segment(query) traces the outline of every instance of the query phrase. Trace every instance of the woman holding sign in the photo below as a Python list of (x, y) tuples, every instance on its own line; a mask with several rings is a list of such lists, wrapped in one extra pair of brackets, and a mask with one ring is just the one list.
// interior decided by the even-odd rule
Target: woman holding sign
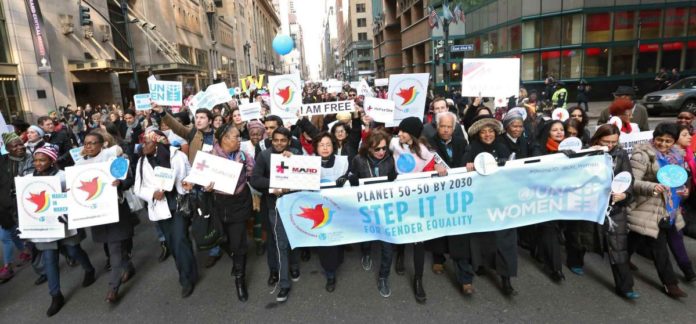
[[(114, 180), (111, 185), (117, 187), (119, 199), (119, 222), (91, 227), (93, 241), (100, 243), (105, 243), (109, 252), (109, 262), (111, 266), (111, 271), (109, 281), (109, 288), (105, 300), (110, 303), (116, 302), (119, 298), (118, 293), (121, 283), (129, 280), (135, 273), (129, 251), (132, 244), (132, 239), (134, 232), (134, 227), (138, 222), (137, 217), (131, 213), (126, 200), (122, 198), (124, 192), (132, 186), (134, 179), (129, 172), (125, 180)], [(85, 137), (83, 152), (84, 159), (78, 162), (77, 165), (105, 162), (122, 154), (122, 149), (118, 146), (105, 147), (105, 141), (103, 136), (95, 132), (90, 132)]]
[[(192, 244), (188, 236), (189, 218), (178, 211), (179, 196), (188, 193), (187, 189), (183, 186), (182, 181), (188, 174), (190, 167), (186, 155), (174, 147), (169, 145), (168, 139), (163, 132), (157, 130), (146, 133), (141, 155), (137, 162), (134, 189), (136, 195), (148, 203), (148, 211), (149, 219), (156, 222), (162, 232), (174, 258), (179, 275), (179, 281), (182, 287), (182, 297), (187, 297), (191, 295), (198, 277), (196, 261), (193, 253)], [(163, 181), (156, 175), (159, 171), (173, 179), (173, 186), (166, 188), (159, 182)]]
[(677, 278), (673, 270), (667, 248), (668, 234), (671, 227), (675, 226), (678, 231), (684, 227), (684, 222), (679, 208), (680, 198), (688, 196), (688, 189), (677, 190), (683, 183), (672, 183), (669, 178), (658, 177), (660, 169), (672, 165), (681, 167), (684, 162), (683, 154), (674, 145), (679, 138), (679, 130), (677, 125), (672, 123), (660, 123), (654, 130), (652, 143), (635, 145), (631, 158), (631, 163), (634, 179), (634, 188), (635, 200), (631, 203), (628, 218), (628, 225), (630, 232), (628, 236), (628, 246), (629, 256), (641, 246), (647, 247), (653, 256), (656, 269), (667, 295), (674, 298), (687, 297), (686, 293), (679, 288)]
[[(449, 238), (450, 248), (450, 253), (456, 264), (458, 280), (464, 294), (471, 295), (475, 291), (472, 284), (474, 271), (480, 267), (494, 269), (501, 278), (502, 292), (508, 296), (516, 295), (517, 293), (511, 284), (510, 278), (517, 275), (517, 236), (515, 228), (504, 230), (453, 236)], [(479, 154), (486, 153), (491, 154), (497, 162), (507, 161), (511, 153), (499, 137), (504, 132), (501, 123), (491, 116), (478, 116), (473, 121), (472, 125), (468, 130), (468, 134), (471, 141), (463, 158), (468, 170), (472, 172), (475, 168), (473, 161)]]
[[(630, 299), (637, 299), (640, 295), (633, 290), (633, 277), (630, 270), (627, 243), (628, 228), (627, 223), (627, 208), (632, 199), (633, 194), (629, 181), (628, 188), (623, 192), (611, 192), (611, 211), (603, 225), (585, 221), (574, 221), (566, 232), (566, 244), (567, 264), (571, 271), (579, 275), (583, 274), (584, 255), (588, 251), (596, 251), (601, 255), (608, 254), (615, 285), (615, 292), (621, 296)], [(590, 141), (594, 148), (606, 147), (614, 165), (613, 171), (615, 176), (625, 172), (631, 172), (630, 160), (627, 153), (619, 144), (620, 129), (614, 125), (606, 124), (599, 127)]]
[[(31, 239), (35, 244), (36, 248), (41, 251), (45, 267), (45, 272), (48, 282), (49, 292), (52, 298), (52, 302), (47, 312), (47, 316), (52, 316), (59, 312), (64, 304), (64, 298), (60, 289), (60, 279), (58, 262), (59, 248), (64, 247), (67, 251), (70, 257), (80, 263), (85, 271), (82, 286), (87, 287), (95, 282), (95, 269), (92, 265), (86, 252), (81, 248), (80, 243), (86, 236), (84, 230), (66, 230), (66, 237), (62, 239)], [(33, 163), (36, 170), (30, 176), (38, 177), (41, 176), (56, 176), (60, 178), (63, 189), (65, 189), (65, 176), (63, 171), (59, 170), (55, 163), (58, 154), (57, 150), (49, 146), (45, 146), (37, 149), (34, 153), (34, 158)]]
[(252, 207), (252, 201), (251, 192), (247, 184), (254, 169), (255, 161), (240, 150), (241, 137), (239, 130), (229, 122), (215, 132), (215, 141), (212, 154), (239, 163), (244, 166), (238, 180), (234, 194), (230, 194), (219, 191), (214, 191), (214, 214), (223, 223), (224, 233), (227, 237), (227, 246), (221, 246), (232, 256), (233, 264), (231, 273), (234, 277), (238, 299), (243, 302), (247, 301), (248, 295), (246, 284), (246, 265), (248, 245), (247, 241), (246, 222), (251, 217)]
[[(566, 279), (562, 271), (561, 249), (559, 240), (561, 235), (561, 223), (558, 221), (550, 221), (536, 224), (536, 242), (532, 244), (532, 254), (535, 258), (540, 259), (545, 263), (546, 270), (550, 272), (550, 276), (553, 281), (558, 282)], [(560, 144), (565, 138), (565, 132), (563, 123), (559, 120), (552, 120), (543, 125), (538, 133), (538, 141), (533, 150), (533, 156), (539, 156), (557, 153)]]
[[(678, 230), (673, 225), (668, 232), (668, 244), (672, 253), (676, 260), (679, 267), (683, 273), (686, 281), (691, 282), (696, 280), (696, 274), (694, 271), (692, 263), (687, 253), (683, 239), (685, 229)], [(690, 127), (683, 125), (679, 125), (679, 138), (675, 146), (685, 151), (685, 164), (692, 180), (696, 170), (696, 162), (694, 158), (694, 154), (691, 148), (692, 137)], [(691, 195), (688, 195), (681, 204), (682, 210), (682, 216), (686, 218), (685, 214), (687, 209), (690, 208), (687, 200), (692, 199)], [(686, 185), (689, 188), (693, 188), (690, 180)], [(688, 224), (685, 218), (685, 223)]]
[[(337, 187), (342, 187), (346, 182), (349, 169), (348, 157), (334, 154), (336, 146), (336, 140), (332, 135), (326, 132), (321, 132), (318, 136), (313, 139), (314, 152), (321, 157), (321, 182), (335, 182)], [(316, 247), (318, 253), (321, 265), (325, 272), (327, 281), (325, 287), (328, 292), (334, 292), (336, 285), (336, 271), (338, 267), (343, 261), (343, 254), (344, 250), (343, 246), (330, 246), (326, 247)]]

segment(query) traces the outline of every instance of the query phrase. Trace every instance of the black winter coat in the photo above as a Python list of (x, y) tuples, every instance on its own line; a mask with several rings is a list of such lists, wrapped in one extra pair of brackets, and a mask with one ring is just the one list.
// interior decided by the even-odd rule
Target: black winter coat
[(121, 181), (117, 188), (119, 200), (119, 222), (115, 223), (96, 226), (91, 227), (93, 241), (99, 243), (105, 243), (121, 241), (134, 237), (134, 226), (139, 223), (137, 216), (131, 212), (127, 202), (123, 197), (123, 192), (127, 190), (133, 185), (135, 180), (133, 174), (129, 171), (127, 178)]

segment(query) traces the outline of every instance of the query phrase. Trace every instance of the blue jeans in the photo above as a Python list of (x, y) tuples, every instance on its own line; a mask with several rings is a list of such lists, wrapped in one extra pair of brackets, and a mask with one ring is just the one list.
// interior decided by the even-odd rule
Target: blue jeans
[(217, 257), (221, 255), (221, 250), (220, 246), (216, 246), (212, 248), (209, 251), (208, 255), (211, 256)]
[[(55, 297), (61, 294), (60, 287), (60, 283), (59, 268), (58, 264), (59, 260), (59, 254), (58, 250), (49, 249), (42, 251), (45, 268), (45, 274), (47, 278), (50, 295)], [(95, 271), (86, 253), (79, 244), (73, 246), (65, 245), (64, 246), (69, 256), (81, 264), (82, 268), (87, 272), (91, 272)]]
[(164, 233), (159, 222), (155, 222), (155, 229), (157, 234), (158, 240), (161, 243), (166, 241)]
[(6, 265), (12, 263), (14, 259), (14, 246), (20, 251), (24, 249), (24, 243), (18, 236), (18, 232), (16, 224), (12, 229), (8, 229), (0, 228), (0, 238), (3, 244), (3, 265)]
[(198, 273), (196, 261), (193, 252), (192, 244), (188, 236), (189, 221), (181, 214), (171, 210), (172, 218), (161, 220), (156, 222), (158, 228), (161, 228), (171, 252), (174, 257), (176, 267), (179, 273), (179, 283), (184, 287), (195, 284), (198, 279)]
[[(390, 273), (393, 258), (393, 254), (394, 244), (382, 241), (379, 241), (381, 251), (380, 264), (379, 274), (379, 278), (388, 278)], [(363, 256), (371, 254), (372, 241), (360, 243), (361, 248), (361, 252)]]

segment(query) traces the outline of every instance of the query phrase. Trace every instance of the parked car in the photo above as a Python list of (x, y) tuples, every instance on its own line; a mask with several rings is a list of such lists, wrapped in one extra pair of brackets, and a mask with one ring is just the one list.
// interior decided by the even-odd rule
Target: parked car
[(649, 115), (656, 116), (668, 112), (678, 113), (679, 111), (688, 109), (696, 112), (696, 77), (688, 77), (673, 84), (666, 89), (649, 93), (643, 97), (642, 102), (647, 109)]

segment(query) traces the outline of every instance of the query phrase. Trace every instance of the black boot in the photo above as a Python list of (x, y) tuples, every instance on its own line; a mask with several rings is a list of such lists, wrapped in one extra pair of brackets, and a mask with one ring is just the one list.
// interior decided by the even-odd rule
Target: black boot
[(248, 293), (246, 285), (245, 276), (246, 258), (246, 254), (239, 260), (232, 259), (234, 260), (233, 269), (233, 275), (235, 278), (235, 283), (237, 295), (240, 301), (245, 302), (248, 300)]
[(679, 267), (682, 271), (684, 275), (686, 283), (687, 282), (692, 282), (696, 281), (696, 274), (694, 271), (692, 264), (689, 262), (690, 263), (683, 264), (679, 264)]
[(511, 284), (510, 277), (508, 276), (501, 276), (502, 287), (502, 291), (504, 295), (509, 296), (513, 296), (517, 295), (517, 291), (513, 288)]
[(158, 261), (161, 262), (165, 261), (169, 257), (171, 253), (166, 242), (161, 242), (161, 252), (159, 256)]
[(404, 255), (403, 251), (398, 250), (397, 253), (396, 258), (395, 271), (397, 275), (404, 275), (405, 271), (404, 260)]
[(417, 302), (422, 304), (426, 302), (426, 294), (424, 290), (423, 285), (422, 278), (415, 278), (414, 281), (414, 291)]
[(52, 296), (52, 302), (49, 308), (46, 313), (48, 317), (50, 317), (54, 315), (60, 311), (64, 304), (64, 296), (60, 293), (56, 296)]

